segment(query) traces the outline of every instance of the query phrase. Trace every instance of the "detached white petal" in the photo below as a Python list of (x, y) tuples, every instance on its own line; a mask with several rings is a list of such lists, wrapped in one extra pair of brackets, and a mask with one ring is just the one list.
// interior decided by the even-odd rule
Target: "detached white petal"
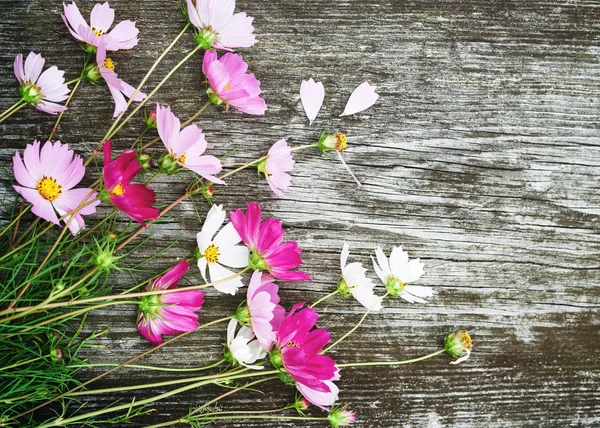
[(322, 82), (316, 82), (311, 78), (307, 81), (302, 81), (300, 91), (300, 97), (306, 114), (309, 120), (311, 126), (322, 106), (325, 94), (324, 87)]
[(339, 116), (345, 116), (354, 114), (364, 110), (372, 106), (377, 100), (379, 96), (375, 91), (377, 87), (369, 85), (368, 82), (364, 82), (353, 91), (346, 105), (344, 112)]
[(254, 334), (250, 328), (242, 326), (236, 336), (235, 332), (238, 322), (235, 318), (229, 322), (227, 334), (227, 346), (229, 349), (234, 360), (241, 365), (252, 369), (261, 370), (265, 367), (250, 365), (260, 359), (262, 359), (266, 356), (266, 352), (260, 345)]

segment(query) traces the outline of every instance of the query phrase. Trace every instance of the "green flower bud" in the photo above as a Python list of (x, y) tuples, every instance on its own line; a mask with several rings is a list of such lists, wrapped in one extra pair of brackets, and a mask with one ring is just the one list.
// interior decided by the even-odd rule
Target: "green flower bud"
[(30, 105), (37, 105), (41, 100), (42, 96), (39, 87), (32, 83), (25, 82), (20, 88), (20, 93), (23, 101)]
[(351, 424), (356, 421), (356, 416), (354, 412), (347, 410), (345, 406), (343, 407), (333, 408), (330, 412), (327, 417), (332, 427), (337, 428), (341, 426), (347, 426)]
[(172, 158), (174, 157), (168, 153), (165, 153), (158, 161), (159, 171), (168, 175), (172, 175), (179, 171), (181, 168), (176, 159)]
[(138, 157), (138, 162), (139, 162), (142, 169), (143, 170), (147, 172), (148, 171), (152, 168), (152, 161), (150, 156), (146, 154), (139, 154)]
[(447, 333), (444, 340), (444, 350), (453, 357), (458, 358), (457, 360), (452, 362), (451, 364), (457, 364), (468, 359), (472, 348), (472, 340), (468, 332), (461, 330), (460, 331)]
[(102, 77), (99, 68), (94, 64), (89, 64), (84, 70), (84, 74), (83, 72), (84, 77), (88, 79), (93, 82), (98, 82)]
[(153, 110), (148, 113), (148, 112), (144, 111), (143, 116), (144, 122), (147, 128), (150, 129), (156, 129), (157, 127), (157, 119), (156, 110)]
[(203, 27), (198, 34), (197, 33), (194, 37), (197, 42), (203, 49), (208, 50), (212, 48), (213, 44), (218, 41), (218, 34), (213, 30), (211, 26)]
[(61, 348), (55, 348), (50, 351), (50, 356), (53, 362), (59, 362), (63, 360), (64, 356), (63, 352)]
[(242, 305), (244, 306), (241, 306), (237, 309), (235, 317), (240, 323), (244, 325), (248, 325), (250, 322), (251, 317), (249, 309), (247, 305)]
[(212, 89), (212, 88), (209, 87), (206, 92), (208, 97), (213, 103), (217, 105), (222, 105), (226, 103), (221, 99), (218, 96)]
[(269, 356), (271, 363), (273, 367), (279, 370), (284, 370), (283, 360), (281, 355), (281, 351), (279, 349), (275, 349), (269, 352)]

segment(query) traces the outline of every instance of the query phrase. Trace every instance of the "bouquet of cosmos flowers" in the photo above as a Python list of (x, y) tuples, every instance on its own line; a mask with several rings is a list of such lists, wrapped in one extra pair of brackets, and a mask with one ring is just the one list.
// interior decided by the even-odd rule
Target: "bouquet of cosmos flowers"
[[(361, 183), (343, 160), (348, 138), (343, 133), (323, 131), (311, 145), (291, 146), (286, 139), (277, 140), (264, 156), (243, 164), (227, 163), (213, 155), (205, 133), (193, 122), (211, 104), (249, 115), (264, 115), (268, 105), (261, 96), (261, 84), (237, 50), (255, 45), (253, 18), (235, 10), (235, 0), (187, 0), (182, 6), (181, 31), (134, 88), (120, 78), (110, 52), (134, 49), (138, 43), (138, 25), (129, 19), (113, 24), (118, 14), (106, 3), (96, 3), (87, 20), (75, 3), (64, 3), (62, 17), (68, 31), (83, 49), (84, 62), (79, 76), (68, 82), (56, 66), (45, 67), (47, 61), (40, 53), (15, 53), (14, 70), (21, 97), (0, 115), (2, 123), (29, 106), (58, 117), (46, 140), (25, 141), (4, 171), (13, 185), (3, 190), (4, 220), (0, 232), (0, 426), (41, 426), (92, 425), (135, 421), (136, 416), (160, 407), (164, 399), (212, 384), (228, 390), (173, 420), (161, 421), (154, 426), (168, 426), (180, 423), (196, 426), (228, 419), (321, 420), (335, 427), (351, 424), (357, 416), (338, 400), (338, 384), (345, 367), (411, 364), (447, 352), (458, 362), (468, 359), (473, 342), (466, 331), (448, 332), (442, 348), (431, 354), (401, 361), (375, 361), (337, 362), (326, 353), (356, 331), (370, 312), (383, 310), (383, 300), (397, 296), (412, 304), (422, 304), (435, 297), (433, 288), (414, 285), (424, 273), (424, 264), (399, 246), (386, 250), (376, 247), (371, 258), (374, 275), (350, 256), (349, 244), (341, 243), (339, 280), (328, 295), (311, 304), (300, 302), (289, 308), (282, 307), (279, 294), (287, 283), (312, 280), (301, 268), (301, 249), (297, 242), (286, 240), (282, 221), (264, 215), (260, 203), (250, 202), (242, 207), (225, 207), (217, 202), (218, 187), (226, 184), (229, 176), (253, 167), (279, 197), (291, 184), (295, 150), (309, 150), (329, 156), (335, 155), (359, 187)], [(94, 389), (92, 383), (110, 373), (140, 368), (135, 361), (200, 329), (222, 322), (224, 357), (195, 370), (213, 370), (212, 374), (116, 388)], [(79, 354), (108, 331), (85, 332), (87, 312), (118, 305), (129, 305), (137, 310), (137, 330), (152, 346), (93, 378), (85, 373), (90, 366)], [(140, 238), (140, 234), (162, 220), (177, 204), (195, 197), (205, 204), (197, 210), (203, 224), (197, 234), (197, 248), (166, 270), (155, 271), (149, 259), (134, 266), (126, 259), (143, 245), (150, 249), (152, 237)], [(82, 157), (83, 148), (52, 139), (78, 88), (85, 80), (106, 85), (114, 101), (113, 122), (90, 155)], [(180, 67), (194, 55), (203, 55), (202, 70), (207, 86), (207, 100), (197, 113), (182, 123), (170, 106), (154, 104), (140, 111)], [(317, 326), (319, 304), (338, 295), (356, 299), (365, 309), (358, 323), (334, 341), (327, 329)], [(216, 407), (221, 399), (236, 393), (255, 394), (261, 384), (278, 378), (291, 403), (283, 408), (246, 411)], [(147, 94), (141, 91), (159, 63), (188, 30), (193, 32), (196, 45)], [(200, 325), (198, 311), (210, 312), (203, 290), (209, 287), (231, 295), (241, 295), (238, 308), (229, 316)], [(165, 393), (124, 403), (115, 403), (90, 411), (84, 397), (126, 390), (142, 390), (159, 386), (173, 386)], [(324, 103), (324, 85), (311, 79), (301, 82), (299, 95), (310, 126)], [(151, 183), (160, 175), (177, 175), (186, 181), (186, 191), (173, 201), (158, 201)], [(351, 93), (341, 117), (358, 113), (377, 103), (376, 87), (364, 82)], [(142, 115), (146, 128), (127, 150), (116, 136), (127, 122)], [(145, 279), (130, 289), (113, 291), (115, 277), (142, 272)], [(149, 155), (147, 148), (162, 142), (165, 150), (158, 156)], [(147, 370), (170, 370), (166, 367), (142, 366)], [(178, 285), (185, 275), (193, 285)]]

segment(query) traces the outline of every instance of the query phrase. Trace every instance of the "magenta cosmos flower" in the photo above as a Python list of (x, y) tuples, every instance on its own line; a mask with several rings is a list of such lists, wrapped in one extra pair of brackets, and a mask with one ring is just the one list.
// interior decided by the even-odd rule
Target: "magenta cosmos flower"
[(266, 159), (259, 163), (257, 167), (259, 172), (264, 173), (267, 182), (275, 194), (281, 197), (283, 193), (291, 184), (291, 176), (287, 173), (292, 171), (295, 162), (292, 155), (291, 150), (285, 139), (281, 139), (274, 144), (269, 151)]
[(202, 70), (208, 81), (210, 87), (207, 91), (209, 98), (217, 105), (224, 105), (228, 108), (231, 106), (245, 113), (256, 115), (263, 115), (267, 107), (265, 101), (259, 96), (261, 92), (260, 83), (253, 74), (246, 74), (248, 67), (247, 63), (243, 61), (242, 57), (236, 54), (227, 53), (217, 60), (217, 51), (207, 51), (204, 55)]
[[(62, 219), (66, 223), (73, 217), (69, 224), (69, 230), (75, 235), (84, 225), (83, 215), (89, 215), (95, 213), (100, 201), (93, 201), (98, 194), (89, 188), (72, 189), (84, 178), (85, 170), (82, 160), (79, 156), (74, 156), (74, 152), (68, 149), (68, 144), (62, 144), (58, 141), (53, 144), (48, 140), (40, 150), (40, 142), (36, 139), (32, 144), (28, 144), (25, 149), (22, 160), (18, 151), (13, 158), (13, 169), (16, 180), (21, 186), (13, 186), (20, 195), (32, 204), (32, 212), (43, 219), (60, 225), (59, 219), (56, 212), (61, 216), (77, 209), (76, 213)], [(82, 208), (77, 208), (88, 203), (90, 203)]]
[(106, 1), (104, 4), (96, 4), (93, 8), (90, 17), (90, 26), (86, 22), (75, 3), (67, 4), (63, 3), (64, 13), (61, 17), (74, 38), (85, 43), (90, 46), (98, 47), (102, 43), (106, 43), (106, 50), (113, 51), (125, 49), (130, 49), (137, 45), (139, 31), (136, 26), (134, 21), (127, 20), (119, 22), (110, 32), (108, 31), (114, 20), (114, 11)]
[[(193, 331), (198, 328), (198, 316), (195, 312), (202, 308), (204, 297), (203, 292), (198, 290), (190, 290), (163, 294), (158, 294), (142, 297), (139, 306), (138, 320), (137, 324), (139, 332), (154, 345), (162, 344), (162, 335)], [(172, 289), (176, 287), (179, 280), (189, 269), (189, 263), (184, 259), (171, 268), (167, 273), (157, 279), (148, 287), (148, 291)]]
[(273, 343), (276, 339), (276, 333), (285, 316), (285, 309), (279, 304), (278, 287), (273, 281), (272, 277), (259, 271), (255, 271), (248, 285), (246, 306), (239, 309), (236, 315), (237, 319), (243, 324), (250, 324), (251, 327), (262, 348), (267, 351), (271, 349)]
[(249, 257), (249, 266), (256, 270), (267, 271), (276, 278), (286, 281), (295, 281), (310, 280), (309, 275), (301, 271), (290, 271), (302, 263), (300, 256), (301, 250), (296, 242), (282, 242), (284, 234), (281, 222), (273, 218), (269, 218), (261, 222), (261, 208), (259, 204), (249, 202), (246, 215), (239, 209), (234, 212), (230, 212), (230, 218), (233, 225), (245, 244), (249, 247), (251, 253)]
[(41, 55), (30, 51), (23, 65), (23, 55), (19, 53), (14, 62), (14, 73), (20, 84), (20, 93), (23, 101), (41, 111), (51, 114), (56, 114), (67, 109), (66, 107), (55, 103), (67, 99), (70, 91), (65, 83), (64, 76), (64, 71), (58, 70), (57, 66), (52, 66), (42, 73), (45, 60)]
[(129, 184), (141, 169), (135, 150), (130, 150), (125, 152), (111, 162), (111, 141), (107, 141), (103, 144), (104, 158), (104, 162), (103, 175), (104, 185), (108, 194), (104, 196), (118, 209), (126, 214), (135, 221), (145, 226), (145, 221), (151, 220), (155, 220), (160, 214), (159, 210), (151, 206), (156, 202), (154, 191), (146, 185), (140, 184)]
[(146, 94), (139, 92), (137, 92), (134, 97), (135, 89), (118, 77), (114, 70), (116, 69), (114, 63), (111, 58), (106, 57), (106, 48), (102, 42), (98, 47), (96, 55), (97, 66), (101, 76), (106, 82), (115, 104), (115, 109), (112, 117), (116, 117), (127, 109), (127, 103), (125, 96), (129, 98), (133, 97), (133, 101), (141, 101), (146, 98)]
[(299, 303), (292, 308), (281, 324), (277, 333), (277, 348), (271, 352), (270, 357), (274, 366), (282, 371), (284, 379), (289, 375), (295, 383), (297, 388), (308, 401), (321, 408), (332, 405), (337, 399), (339, 391), (333, 381), (339, 379), (339, 370), (331, 357), (322, 354), (324, 346), (330, 342), (330, 334), (323, 328), (313, 329), (318, 319), (318, 315), (314, 308), (308, 307), (301, 309), (304, 303)]
[(192, 24), (199, 30), (195, 37), (198, 43), (205, 49), (217, 49), (232, 50), (233, 48), (248, 47), (254, 45), (257, 41), (253, 33), (254, 27), (252, 26), (253, 18), (248, 16), (242, 12), (234, 14), (235, 4), (235, 0), (187, 0), (187, 4), (188, 16)]
[(181, 125), (179, 120), (171, 111), (170, 107), (160, 107), (157, 103), (156, 114), (156, 121), (158, 134), (165, 145), (168, 152), (167, 156), (158, 161), (167, 173), (173, 173), (180, 166), (184, 167), (215, 183), (224, 184), (223, 181), (214, 176), (222, 170), (221, 162), (216, 157), (208, 155), (202, 155), (208, 146), (204, 135), (201, 129), (194, 124), (189, 125), (180, 130)]

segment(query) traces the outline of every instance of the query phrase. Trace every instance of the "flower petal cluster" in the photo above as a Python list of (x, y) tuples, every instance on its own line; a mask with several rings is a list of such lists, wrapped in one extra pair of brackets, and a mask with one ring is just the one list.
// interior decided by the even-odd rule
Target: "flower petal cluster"
[[(197, 241), (200, 254), (198, 261), (198, 267), (205, 281), (207, 282), (206, 269), (208, 265), (211, 282), (221, 281), (236, 274), (224, 266), (232, 268), (244, 268), (248, 266), (249, 260), (249, 253), (248, 248), (242, 245), (238, 245), (242, 239), (233, 224), (229, 223), (221, 228), (226, 216), (222, 205), (214, 205), (208, 213), (201, 231), (197, 235)], [(228, 281), (214, 285), (214, 288), (223, 293), (234, 294), (243, 285), (241, 275)]]
[(372, 280), (365, 275), (367, 270), (358, 262), (347, 264), (347, 260), (349, 255), (349, 245), (344, 243), (340, 258), (340, 262), (342, 275), (338, 284), (338, 291), (343, 295), (347, 296), (351, 295), (366, 308), (374, 311), (378, 311), (382, 308), (381, 304), (381, 300), (373, 291), (375, 285)]
[(418, 280), (424, 273), (423, 265), (418, 258), (409, 261), (409, 257), (407, 252), (402, 250), (401, 246), (393, 248), (388, 261), (388, 259), (381, 248), (376, 248), (376, 255), (377, 261), (373, 259), (374, 270), (378, 276), (385, 285), (388, 292), (392, 295), (399, 296), (409, 302), (428, 303), (424, 299), (432, 296), (435, 293), (431, 287), (417, 286), (409, 285), (409, 283)]
[(251, 365), (258, 360), (266, 357), (267, 353), (255, 336), (252, 329), (242, 325), (236, 336), (236, 329), (239, 322), (235, 319), (231, 319), (228, 325), (227, 334), (227, 347), (229, 351), (232, 362), (253, 369), (260, 370), (265, 368), (262, 366)]
[(199, 30), (196, 39), (201, 46), (205, 49), (219, 49), (230, 50), (237, 48), (249, 47), (258, 42), (253, 34), (254, 27), (252, 26), (253, 18), (248, 16), (244, 12), (234, 13), (235, 5), (235, 0), (187, 0), (187, 9), (190, 22)]
[(239, 55), (231, 53), (226, 53), (218, 60), (216, 51), (207, 51), (204, 56), (202, 70), (208, 81), (209, 87), (207, 93), (210, 99), (217, 105), (225, 105), (228, 109), (230, 105), (239, 110), (248, 114), (259, 115), (263, 115), (267, 107), (264, 99), (260, 98), (261, 91), (260, 82), (253, 74), (246, 74), (248, 67), (247, 63)]
[[(164, 294), (159, 294), (142, 297), (140, 302), (137, 325), (140, 333), (154, 345), (162, 344), (162, 335), (193, 331), (198, 328), (198, 316), (195, 312), (202, 308), (204, 300), (204, 293), (199, 290), (188, 290)], [(172, 289), (176, 287), (179, 281), (189, 269), (189, 263), (184, 259), (179, 262), (166, 273), (157, 279), (148, 287), (148, 291)]]
[(158, 209), (151, 206), (156, 202), (154, 190), (143, 184), (129, 184), (141, 169), (135, 150), (130, 150), (123, 153), (113, 161), (111, 161), (111, 141), (107, 141), (103, 144), (104, 158), (103, 179), (105, 187), (108, 193), (108, 198), (115, 207), (126, 214), (135, 221), (145, 226), (145, 221), (154, 220), (158, 217), (160, 213)]
[(301, 271), (291, 271), (302, 263), (301, 257), (301, 250), (296, 242), (291, 241), (283, 242), (284, 231), (281, 222), (273, 218), (268, 218), (261, 222), (261, 206), (256, 203), (249, 203), (245, 215), (240, 208), (234, 212), (230, 212), (230, 220), (241, 238), (251, 251), (249, 264), (251, 268), (269, 272), (273, 276), (284, 281), (295, 281), (310, 280), (309, 275)]
[(258, 164), (257, 168), (260, 173), (264, 173), (267, 182), (275, 194), (281, 197), (283, 193), (291, 184), (291, 176), (287, 173), (292, 171), (295, 162), (293, 159), (291, 148), (288, 144), (286, 139), (281, 139), (272, 146), (267, 154), (267, 158)]
[(121, 21), (109, 32), (109, 30), (113, 23), (115, 14), (113, 9), (109, 6), (108, 2), (101, 4), (96, 4), (93, 8), (90, 15), (90, 26), (84, 19), (76, 4), (74, 2), (70, 4), (63, 3), (64, 14), (60, 15), (74, 38), (85, 43), (90, 46), (99, 47), (103, 42), (107, 50), (112, 51), (130, 49), (137, 45), (139, 31), (136, 26), (134, 21), (129, 20)]
[(198, 174), (204, 178), (218, 184), (224, 184), (223, 181), (214, 176), (222, 170), (221, 162), (215, 156), (203, 155), (207, 147), (207, 143), (204, 134), (201, 129), (194, 124), (189, 125), (182, 129), (180, 121), (172, 112), (170, 107), (162, 107), (157, 104), (156, 113), (156, 122), (158, 134), (166, 147), (173, 164), (182, 166)]
[(330, 334), (324, 328), (314, 328), (318, 319), (318, 315), (313, 307), (302, 308), (305, 303), (299, 303), (293, 307), (282, 322), (277, 333), (277, 349), (284, 369), (294, 380), (298, 389), (307, 400), (319, 407), (324, 408), (333, 404), (337, 399), (339, 391), (333, 381), (339, 379), (339, 370), (332, 358), (323, 354), (323, 347), (330, 342)]
[(20, 52), (16, 57), (14, 63), (14, 73), (20, 84), (20, 92), (23, 101), (41, 111), (51, 114), (56, 114), (68, 108), (57, 103), (67, 99), (70, 91), (65, 82), (64, 77), (64, 71), (58, 70), (57, 66), (52, 66), (42, 73), (42, 71), (45, 61), (41, 54), (36, 54), (30, 51), (23, 64), (23, 56)]
[(37, 139), (31, 144), (27, 144), (23, 154), (23, 160), (17, 151), (13, 158), (13, 170), (15, 178), (20, 185), (13, 186), (16, 191), (26, 200), (32, 204), (32, 212), (47, 221), (60, 225), (59, 219), (56, 213), (62, 216), (77, 209), (77, 212), (62, 219), (65, 223), (69, 223), (69, 229), (74, 236), (84, 225), (83, 215), (94, 214), (101, 201), (95, 200), (98, 193), (89, 188), (72, 189), (81, 181), (85, 173), (82, 159), (69, 149), (67, 144), (62, 144), (58, 141), (54, 143), (47, 141), (40, 150), (40, 143)]
[(247, 299), (248, 321), (257, 339), (260, 343), (263, 349), (270, 350), (276, 338), (276, 334), (279, 327), (285, 316), (285, 309), (279, 304), (280, 300), (278, 293), (279, 288), (274, 282), (272, 277), (259, 271), (255, 271), (252, 276), (247, 291)]

